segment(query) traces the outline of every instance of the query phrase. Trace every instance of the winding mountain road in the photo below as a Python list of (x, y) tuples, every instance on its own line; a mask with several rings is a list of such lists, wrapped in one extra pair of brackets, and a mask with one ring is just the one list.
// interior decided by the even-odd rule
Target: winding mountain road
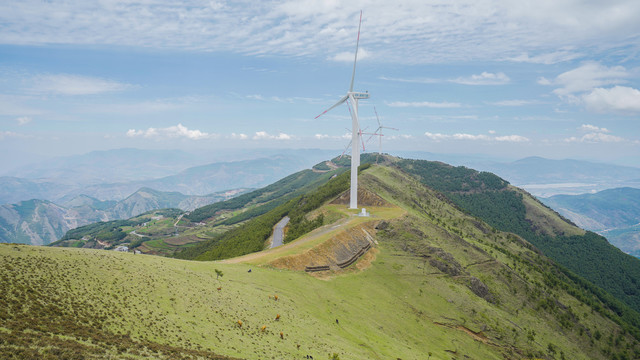
[(276, 224), (273, 235), (273, 240), (270, 248), (274, 248), (283, 245), (283, 238), (284, 228), (288, 223), (290, 219), (287, 215), (281, 221)]

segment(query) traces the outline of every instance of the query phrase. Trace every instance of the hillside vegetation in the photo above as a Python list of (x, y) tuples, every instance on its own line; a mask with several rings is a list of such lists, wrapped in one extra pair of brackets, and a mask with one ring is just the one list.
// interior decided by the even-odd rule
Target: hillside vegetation
[(508, 186), (505, 181), (490, 173), (480, 173), (474, 170), (462, 167), (454, 167), (441, 163), (411, 160), (400, 160), (395, 164), (398, 168), (418, 178), (424, 184), (442, 192), (454, 203), (468, 213), (486, 222), (497, 229), (517, 234), (537, 247), (547, 256), (574, 273), (595, 284), (635, 310), (632, 315), (625, 307), (617, 308), (619, 315), (635, 318), (640, 310), (640, 260), (625, 254), (607, 242), (606, 238), (591, 232), (586, 233), (554, 214), (557, 220), (547, 226), (538, 218), (532, 217), (536, 204), (539, 209), (541, 204), (524, 191)]
[[(341, 205), (340, 176), (304, 196), (291, 208), (306, 212), (304, 218), (311, 221), (323, 213), (323, 225), (279, 248), (224, 262), (202, 262), (84, 249), (27, 247), (15, 245), (0, 245), (0, 318), (0, 357), (5, 358), (146, 358), (213, 358), (220, 356), (248, 359), (338, 358), (343, 359), (631, 359), (640, 357), (639, 328), (632, 317), (620, 317), (614, 300), (607, 299), (604, 293), (556, 264), (519, 235), (504, 232), (463, 211), (448, 198), (407, 173), (390, 166), (373, 166), (362, 169), (360, 186), (364, 195), (375, 193), (377, 206), (370, 206), (371, 217), (359, 217)], [(321, 264), (345, 247), (342, 239), (366, 236), (373, 245), (357, 262), (340, 269), (310, 273), (288, 269), (284, 258), (308, 259)], [(548, 218), (545, 229), (558, 225)]]
[(266, 241), (269, 237), (275, 224), (285, 216), (289, 216), (291, 220), (288, 226), (289, 230), (285, 238), (285, 243), (323, 224), (324, 216), (319, 216), (312, 220), (306, 218), (307, 213), (319, 207), (326, 202), (336, 197), (347, 189), (349, 185), (349, 172), (344, 172), (339, 176), (331, 179), (317, 189), (306, 194), (295, 197), (283, 204), (271, 209), (266, 213), (248, 221), (242, 225), (207, 241), (185, 249), (176, 254), (177, 258), (199, 260), (218, 260), (242, 255), (262, 250)]
[[(151, 211), (126, 220), (111, 221), (92, 224), (68, 231), (60, 240), (51, 245), (57, 246), (99, 248), (113, 248), (119, 245), (124, 245), (147, 254), (172, 255), (176, 252), (193, 246), (197, 249), (210, 249), (212, 241), (218, 243), (219, 236), (235, 229), (251, 219), (256, 218), (276, 208), (291, 199), (319, 187), (333, 177), (345, 171), (344, 167), (328, 171), (317, 172), (309, 170), (304, 170), (288, 176), (266, 187), (249, 192), (230, 199), (198, 208), (186, 214), (178, 209)], [(254, 241), (242, 247), (247, 251), (258, 251), (262, 249), (263, 240), (258, 244)], [(229, 256), (241, 253), (234, 251), (225, 254)], [(183, 256), (188, 258), (189, 250)]]

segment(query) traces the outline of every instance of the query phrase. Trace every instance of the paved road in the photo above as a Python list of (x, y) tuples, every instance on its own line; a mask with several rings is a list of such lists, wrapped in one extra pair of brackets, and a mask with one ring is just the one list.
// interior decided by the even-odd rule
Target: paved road
[(290, 219), (288, 216), (285, 216), (280, 222), (276, 224), (273, 235), (273, 239), (271, 247), (272, 248), (283, 245), (283, 232), (284, 228), (288, 223)]

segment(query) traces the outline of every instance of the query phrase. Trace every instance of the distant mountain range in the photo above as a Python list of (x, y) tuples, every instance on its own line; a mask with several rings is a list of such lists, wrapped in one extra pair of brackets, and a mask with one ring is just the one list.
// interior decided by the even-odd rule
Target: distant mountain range
[(189, 195), (203, 195), (234, 188), (264, 186), (292, 173), (312, 166), (320, 161), (335, 156), (335, 151), (327, 150), (275, 150), (255, 151), (251, 153), (241, 152), (232, 152), (215, 156), (226, 160), (211, 163), (203, 162), (203, 157), (179, 151), (127, 149), (100, 151), (77, 156), (58, 158), (24, 167), (15, 171), (7, 172), (0, 179), (0, 204), (10, 204), (33, 199), (49, 200), (58, 203), (63, 203), (81, 195), (85, 195), (101, 200), (121, 200), (143, 187), (151, 188), (162, 191), (176, 191)]
[(44, 179), (50, 182), (72, 185), (82, 185), (123, 182), (154, 179), (174, 174), (193, 166), (199, 165), (203, 163), (196, 155), (177, 150), (144, 150), (128, 148), (103, 151), (96, 151), (85, 154), (65, 157), (60, 157), (37, 163), (24, 166), (3, 175), (33, 180)]
[(634, 188), (617, 188), (602, 191), (594, 194), (570, 195), (558, 195), (547, 198), (540, 198), (544, 203), (575, 223), (579, 226), (599, 233), (604, 236), (613, 244), (625, 252), (640, 258), (640, 189)]
[(29, 200), (7, 205), (0, 206), (0, 242), (11, 242), (38, 245), (46, 245), (59, 239), (70, 229), (96, 222), (130, 218), (151, 210), (166, 208), (177, 208), (188, 211), (242, 194), (249, 189), (239, 189), (219, 192), (204, 196), (185, 195), (177, 192), (162, 192), (147, 188), (142, 188), (125, 199), (120, 201), (103, 201), (84, 195), (78, 196), (60, 205), (47, 200)]
[(536, 196), (547, 197), (559, 194), (581, 194), (621, 187), (635, 187), (640, 188), (640, 168), (610, 164), (568, 159), (560, 160), (547, 159), (539, 157), (529, 157), (514, 161), (506, 161), (499, 159), (469, 155), (443, 154), (437, 154), (422, 152), (408, 152), (405, 154), (415, 158), (440, 161), (458, 166), (460, 165), (479, 170), (491, 172), (507, 180), (514, 185), (522, 188)]

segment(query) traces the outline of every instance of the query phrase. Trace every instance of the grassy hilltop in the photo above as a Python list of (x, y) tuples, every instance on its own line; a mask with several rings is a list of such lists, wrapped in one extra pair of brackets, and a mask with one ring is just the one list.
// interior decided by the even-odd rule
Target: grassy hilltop
[[(640, 358), (636, 313), (552, 261), (516, 233), (499, 231), (497, 219), (493, 226), (454, 203), (446, 192), (437, 192), (422, 179), (390, 163), (361, 170), (359, 202), (369, 210), (372, 217), (359, 217), (346, 208), (343, 194), (328, 196), (339, 187), (340, 177), (328, 181), (326, 187), (305, 195), (287, 208), (292, 214), (306, 209), (299, 224), (309, 224), (320, 218), (321, 224), (281, 247), (222, 261), (192, 261), (89, 249), (33, 247), (1, 244), (0, 250), (0, 358), (195, 358), (294, 359), (312, 355), (314, 359), (325, 359), (335, 354), (341, 359), (522, 359), (526, 358), (567, 359), (625, 359)], [(544, 230), (570, 237), (585, 234), (547, 209), (528, 202), (528, 215)], [(365, 243), (368, 249), (355, 263), (342, 268), (338, 266)], [(472, 192), (503, 185), (492, 178), (482, 176)], [(305, 266), (329, 265), (331, 270), (306, 274)], [(211, 241), (204, 251), (209, 253), (222, 241)], [(276, 206), (261, 216), (273, 216)], [(217, 279), (216, 270), (224, 275)]]

